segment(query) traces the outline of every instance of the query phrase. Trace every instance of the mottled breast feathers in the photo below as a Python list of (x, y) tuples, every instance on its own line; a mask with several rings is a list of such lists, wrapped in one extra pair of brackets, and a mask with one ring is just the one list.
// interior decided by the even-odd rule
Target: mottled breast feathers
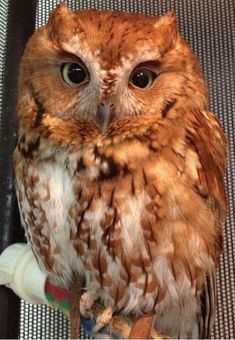
[[(138, 315), (155, 311), (158, 326), (172, 336), (189, 337), (208, 336), (213, 323), (215, 286), (214, 279), (222, 244), (222, 226), (226, 213), (226, 201), (223, 179), (225, 170), (226, 148), (226, 138), (216, 117), (208, 108), (207, 89), (196, 57), (178, 32), (175, 16), (171, 13), (159, 18), (118, 12), (86, 11), (71, 11), (64, 5), (60, 5), (51, 15), (49, 21), (33, 35), (28, 44), (21, 62), (18, 109), (19, 113), (19, 139), (14, 155), (16, 186), (22, 223), (34, 251), (41, 265), (54, 281), (68, 287), (75, 273), (84, 277), (84, 288), (116, 311)], [(205, 295), (208, 299), (206, 307), (201, 304)], [(177, 310), (177, 318), (171, 311)], [(200, 312), (205, 307), (205, 313)]]

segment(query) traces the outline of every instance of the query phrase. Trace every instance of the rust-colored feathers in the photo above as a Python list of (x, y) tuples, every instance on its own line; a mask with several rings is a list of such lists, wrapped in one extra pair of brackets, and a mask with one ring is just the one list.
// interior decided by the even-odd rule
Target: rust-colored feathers
[(201, 312), (203, 292), (210, 291), (206, 309), (214, 316), (214, 278), (222, 243), (222, 226), (226, 213), (226, 200), (223, 180), (226, 154), (226, 139), (218, 121), (208, 107), (207, 89), (197, 59), (178, 31), (174, 14), (169, 13), (159, 18), (118, 12), (86, 11), (71, 11), (64, 5), (60, 5), (51, 15), (47, 24), (34, 34), (27, 45), (21, 64), (19, 84), (19, 141), (14, 154), (16, 185), (22, 222), (34, 250), (42, 266), (55, 282), (70, 287), (76, 276), (83, 278), (83, 289), (115, 311), (139, 316), (145, 313), (156, 313), (156, 326), (173, 337), (185, 338), (209, 335), (214, 318)]

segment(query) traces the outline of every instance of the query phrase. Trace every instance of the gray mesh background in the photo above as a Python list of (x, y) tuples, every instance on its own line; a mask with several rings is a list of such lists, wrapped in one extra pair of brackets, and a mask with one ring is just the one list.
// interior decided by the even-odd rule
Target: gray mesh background
[[(229, 214), (224, 231), (224, 253), (221, 257), (220, 269), (217, 277), (218, 289), (218, 305), (216, 322), (212, 338), (235, 338), (235, 280), (234, 270), (235, 226), (234, 222), (235, 218), (234, 204), (235, 200), (234, 184), (235, 172), (235, 156), (234, 149), (235, 143), (234, 120), (235, 114), (234, 110), (235, 106), (234, 55), (235, 33), (235, 5), (233, 0), (149, 0), (123, 0), (119, 1), (115, 0), (79, 0), (66, 2), (72, 9), (86, 8), (115, 9), (152, 14), (163, 14), (168, 10), (174, 10), (177, 14), (180, 29), (183, 35), (189, 42), (199, 58), (210, 89), (210, 97), (211, 109), (217, 113), (229, 138), (230, 146), (230, 158), (227, 173), (227, 187), (229, 206)], [(20, 339), (33, 339), (44, 338), (64, 339), (68, 338), (68, 321), (60, 312), (56, 312), (45, 306), (33, 306), (21, 301)], [(1, 10), (0, 17), (0, 74), (4, 59), (4, 53), (7, 6), (5, 1), (0, 1)], [(54, 0), (46, 1), (40, 0), (38, 4), (36, 27), (46, 22), (49, 12), (61, 1)], [(83, 332), (80, 337), (85, 338)], [(0, 92), (2, 87), (0, 81)]]
[[(6, 40), (7, 28), (7, 23), (6, 19), (8, 14), (8, 4), (3, 4), (2, 6), (0, 1), (1, 10), (0, 13), (0, 108), (1, 106), (2, 99), (3, 83), (3, 76), (5, 55)], [(1, 123), (1, 113), (0, 115), (0, 125)]]

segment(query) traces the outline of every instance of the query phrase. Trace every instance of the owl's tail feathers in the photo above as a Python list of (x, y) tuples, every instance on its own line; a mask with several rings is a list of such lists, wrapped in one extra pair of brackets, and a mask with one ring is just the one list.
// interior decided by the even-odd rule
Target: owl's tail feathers
[(79, 339), (80, 329), (80, 307), (79, 309), (81, 294), (82, 296), (83, 281), (81, 277), (75, 276), (74, 277), (69, 288), (69, 294), (70, 314), (70, 335), (71, 339)]

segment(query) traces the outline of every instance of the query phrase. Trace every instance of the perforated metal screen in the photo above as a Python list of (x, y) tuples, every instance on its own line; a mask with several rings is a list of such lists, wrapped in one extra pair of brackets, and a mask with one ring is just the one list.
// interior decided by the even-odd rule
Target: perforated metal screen
[[(199, 0), (195, 1), (189, 0), (122, 0), (118, 1), (114, 0), (74, 1), (65, 1), (73, 9), (94, 8), (112, 10), (123, 10), (154, 15), (162, 14), (169, 10), (174, 10), (177, 14), (180, 30), (199, 58), (210, 89), (210, 97), (211, 109), (218, 115), (229, 138), (230, 148), (230, 157), (227, 172), (227, 188), (229, 207), (229, 215), (224, 230), (224, 253), (221, 257), (220, 267), (217, 278), (218, 290), (218, 304), (216, 322), (212, 338), (235, 338), (235, 276), (234, 272), (235, 254), (234, 250), (235, 246), (235, 155), (234, 151), (235, 143), (234, 119), (235, 115), (235, 84), (234, 77), (235, 73), (234, 60), (235, 36), (235, 5), (233, 0)], [(32, 306), (22, 301), (20, 317), (20, 339), (28, 339), (47, 338), (64, 339), (68, 337), (68, 321), (61, 313), (53, 311), (49, 308), (44, 306)], [(55, 0), (45, 1), (38, 1), (36, 20), (37, 27), (45, 23), (49, 13), (60, 1)], [(0, 1), (0, 20), (2, 16), (7, 17), (7, 6), (5, 1)], [(0, 41), (1, 54), (0, 59), (0, 64), (4, 59), (4, 33)], [(0, 21), (1, 35), (5, 28), (4, 22)], [(0, 72), (4, 71), (0, 65)], [(82, 332), (81, 337), (86, 336)]]

